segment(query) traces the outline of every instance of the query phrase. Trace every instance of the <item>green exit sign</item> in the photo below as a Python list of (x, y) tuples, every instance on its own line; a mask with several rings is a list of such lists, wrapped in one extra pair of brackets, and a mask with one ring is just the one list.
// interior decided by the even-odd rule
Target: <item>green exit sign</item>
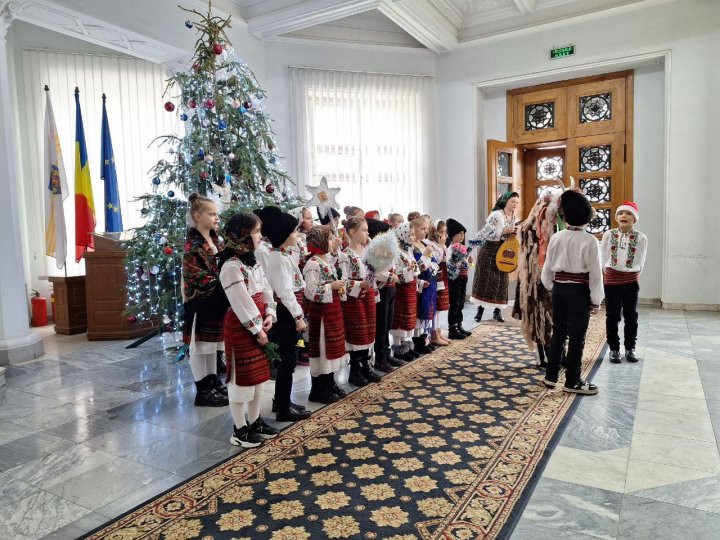
[(563, 58), (574, 55), (575, 53), (575, 45), (567, 45), (567, 46), (551, 48), (550, 53), (550, 59), (554, 59)]

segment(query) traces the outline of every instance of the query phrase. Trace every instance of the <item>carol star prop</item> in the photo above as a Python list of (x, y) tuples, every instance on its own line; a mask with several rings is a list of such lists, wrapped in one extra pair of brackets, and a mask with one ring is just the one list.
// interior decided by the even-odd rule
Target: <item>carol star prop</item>
[(320, 183), (318, 187), (307, 186), (307, 190), (312, 196), (311, 200), (307, 203), (307, 206), (316, 206), (321, 217), (326, 218), (330, 212), (330, 208), (338, 209), (339, 206), (335, 198), (341, 188), (329, 188), (326, 177), (322, 176)]

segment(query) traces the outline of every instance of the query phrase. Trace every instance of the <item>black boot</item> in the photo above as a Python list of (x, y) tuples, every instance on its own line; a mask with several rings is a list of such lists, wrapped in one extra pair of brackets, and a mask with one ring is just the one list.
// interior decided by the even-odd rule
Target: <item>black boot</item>
[(463, 340), (467, 337), (464, 333), (460, 332), (459, 328), (455, 325), (454, 325), (450, 327), (448, 334), (448, 338), (454, 340)]
[(221, 394), (214, 389), (214, 381), (215, 375), (208, 375), (200, 381), (196, 382), (197, 393), (194, 402), (196, 406), (220, 407), (228, 405), (228, 397)]
[(476, 314), (474, 318), (475, 321), (477, 322), (481, 322), (484, 311), (484, 307), (482, 306), (478, 306)]
[(217, 373), (226, 373), (226, 364), (224, 358), (225, 356), (223, 351), (217, 351), (216, 356), (216, 361)]
[(227, 388), (225, 385), (217, 374), (212, 374), (213, 376), (214, 381), (213, 382), (214, 386), (213, 386), (216, 391), (222, 395), (226, 396), (227, 398), (228, 392)]
[(390, 358), (389, 354), (385, 351), (376, 353), (375, 364), (374, 366), (376, 370), (386, 373), (390, 373), (395, 370), (395, 366), (390, 363)]
[(334, 372), (323, 376), (327, 378), (327, 384), (330, 392), (336, 395), (340, 398), (346, 397), (347, 393), (337, 385), (334, 376)]
[(369, 382), (363, 373), (360, 358), (361, 354), (357, 351), (350, 351), (350, 371), (348, 381), (351, 384), (358, 387), (368, 386)]
[[(289, 407), (294, 410), (301, 412), (307, 410), (304, 406), (290, 402)], [(273, 399), (272, 402), (272, 412), (274, 413), (278, 412), (278, 409), (277, 404), (275, 399)]]
[(466, 336), (469, 336), (473, 333), (467, 330), (462, 327), (462, 324), (458, 324), (457, 327), (457, 329), (458, 331)]
[(427, 335), (425, 334), (418, 337), (413, 337), (413, 341), (415, 348), (415, 350), (421, 354), (427, 354), (433, 351), (427, 344)]
[(320, 375), (316, 377), (312, 377), (312, 386), (309, 398), (310, 401), (326, 404), (336, 403), (341, 398), (333, 390), (332, 386), (333, 382), (332, 377), (333, 374), (329, 374), (332, 379), (328, 379), (328, 375)]
[(308, 400), (314, 402), (323, 403), (325, 398), (323, 385), (323, 381), (322, 376), (316, 376), (318, 377), (311, 376), (311, 390), (309, 394)]
[(276, 412), (276, 420), (280, 422), (293, 422), (305, 419), (311, 415), (311, 411), (305, 410), (300, 410), (293, 408), (291, 403), (291, 405), (287, 407), (282, 407), (274, 409), (274, 412)]
[(495, 308), (493, 314), (493, 318), (495, 321), (503, 323), (505, 321), (502, 315), (500, 308)]
[(538, 362), (536, 363), (536, 367), (541, 368), (546, 368), (548, 364), (547, 359), (548, 348), (544, 347), (541, 342), (537, 341), (536, 344), (538, 351)]
[(369, 357), (363, 356), (360, 360), (362, 374), (369, 383), (379, 382), (382, 378), (374, 372), (369, 363)]

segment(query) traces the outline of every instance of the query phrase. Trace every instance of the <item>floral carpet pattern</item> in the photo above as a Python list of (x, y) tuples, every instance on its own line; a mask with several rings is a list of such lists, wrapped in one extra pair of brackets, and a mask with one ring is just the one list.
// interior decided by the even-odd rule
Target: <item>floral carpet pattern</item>
[[(175, 540), (232, 538), (239, 540), (290, 540), (363, 538), (395, 540), (495, 538), (502, 530), (539, 464), (552, 438), (576, 397), (558, 390), (548, 391), (541, 383), (543, 373), (534, 367), (535, 354), (528, 351), (516, 326), (481, 325), (468, 340), (456, 342), (410, 364), (292, 426), (258, 448), (245, 451), (92, 533), (86, 538), (112, 540), (150, 539)], [(591, 318), (583, 359), (583, 371), (587, 374), (597, 360), (605, 341), (603, 314)]]

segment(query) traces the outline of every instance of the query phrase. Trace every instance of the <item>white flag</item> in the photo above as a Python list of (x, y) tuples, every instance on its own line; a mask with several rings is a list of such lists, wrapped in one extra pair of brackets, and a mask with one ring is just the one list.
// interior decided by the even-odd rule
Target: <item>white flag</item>
[(45, 197), (45, 235), (46, 255), (56, 258), (57, 269), (61, 269), (65, 266), (67, 253), (67, 238), (63, 202), (69, 195), (68, 186), (54, 116), (48, 89), (46, 91), (45, 134), (45, 144), (44, 148), (45, 158), (43, 182)]

